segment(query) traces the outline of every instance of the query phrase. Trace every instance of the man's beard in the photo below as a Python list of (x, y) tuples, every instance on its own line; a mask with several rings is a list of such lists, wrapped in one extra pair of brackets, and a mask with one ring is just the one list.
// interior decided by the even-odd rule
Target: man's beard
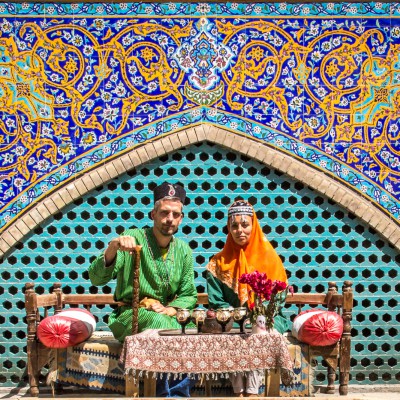
[[(178, 227), (175, 227), (163, 225), (160, 230), (160, 232), (163, 236), (170, 237), (178, 231)], [(172, 233), (171, 231), (172, 228)]]

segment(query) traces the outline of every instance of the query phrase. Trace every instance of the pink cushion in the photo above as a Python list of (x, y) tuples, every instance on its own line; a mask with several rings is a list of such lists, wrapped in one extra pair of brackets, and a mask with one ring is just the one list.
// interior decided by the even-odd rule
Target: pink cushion
[(340, 315), (335, 312), (317, 309), (312, 309), (300, 313), (293, 321), (292, 335), (302, 342), (315, 346), (326, 346), (334, 344), (340, 339), (343, 331), (343, 321)]
[(64, 348), (75, 345), (84, 341), (91, 336), (96, 327), (96, 322), (94, 316), (88, 311), (84, 309), (73, 308), (64, 310), (55, 315), (44, 318), (38, 325), (37, 334), (40, 341), (46, 346), (52, 348)]

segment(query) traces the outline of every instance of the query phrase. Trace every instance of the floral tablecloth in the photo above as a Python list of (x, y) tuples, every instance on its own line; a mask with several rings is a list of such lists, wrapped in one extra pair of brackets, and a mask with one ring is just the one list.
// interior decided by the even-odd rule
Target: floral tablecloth
[(145, 373), (152, 372), (156, 375), (161, 374), (179, 374), (183, 373), (192, 374), (221, 375), (229, 373), (242, 372), (280, 368), (282, 383), (287, 386), (291, 384), (293, 376), (293, 363), (290, 356), (285, 338), (274, 329), (267, 334), (253, 334), (175, 335), (168, 336), (160, 335), (158, 330), (147, 330), (138, 334), (126, 337), (120, 359), (120, 363), (124, 366), (126, 373)]

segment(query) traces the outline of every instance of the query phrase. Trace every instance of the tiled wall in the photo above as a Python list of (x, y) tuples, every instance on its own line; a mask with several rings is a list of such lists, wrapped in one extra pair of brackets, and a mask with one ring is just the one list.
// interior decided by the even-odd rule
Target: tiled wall
[(4, 229), (31, 203), (43, 198), (67, 180), (110, 157), (147, 140), (193, 125), (208, 123), (251, 136), (288, 153), (332, 175), (364, 195), (396, 220), (399, 216), (399, 188), (400, 177), (398, 112), (400, 101), (398, 96), (399, 72), (398, 48), (400, 41), (399, 7), (397, 3), (328, 3), (312, 4), (262, 3), (252, 4), (162, 3), (84, 3), (68, 4), (2, 3), (0, 7), (0, 173), (0, 228)]
[[(47, 196), (69, 180), (138, 144), (178, 130), (205, 123), (255, 138), (329, 174), (363, 195), (395, 220), (399, 218), (400, 163), (399, 158), (399, 82), (400, 6), (396, 3), (256, 3), (73, 3), (0, 3), (0, 230), (8, 228), (29, 205)], [(397, 335), (398, 305), (395, 297), (398, 262), (395, 252), (365, 228), (354, 223), (354, 232), (343, 239), (346, 250), (339, 258), (347, 265), (348, 255), (358, 266), (336, 275), (338, 280), (348, 277), (359, 282), (358, 293), (367, 296), (357, 305), (363, 309), (353, 335), (362, 335), (355, 348), (353, 382), (394, 382), (399, 376), (391, 372), (397, 363), (393, 338)], [(29, 236), (2, 261), (0, 290), (3, 312), (0, 352), (8, 357), (1, 365), (0, 385), (10, 386), (19, 383), (24, 370), (24, 330), (21, 287), (26, 278), (46, 282), (53, 277), (80, 276), (86, 267), (70, 247), (62, 257), (45, 252), (49, 262), (41, 259), (44, 247), (33, 257), (29, 256), (46, 241), (53, 245), (48, 222)], [(326, 254), (329, 243), (314, 239), (312, 233), (303, 232), (325, 261), (336, 255)], [(365, 254), (352, 253), (354, 242), (376, 242), (366, 264)], [(73, 238), (79, 248), (87, 246), (66, 212)], [(177, 180), (183, 179), (183, 173), (169, 175), (161, 158), (155, 177), (173, 176)], [(292, 274), (307, 267), (302, 257), (292, 254)], [(313, 227), (316, 237), (331, 226), (321, 222)], [(325, 283), (326, 276), (311, 269), (308, 273), (320, 283)], [(275, 231), (277, 243), (283, 242), (287, 227)], [(190, 171), (196, 167), (189, 158), (181, 162)], [(245, 179), (235, 190), (247, 192)], [(216, 172), (222, 181), (228, 176), (222, 171)], [(233, 167), (230, 173), (234, 182), (238, 175)], [(369, 347), (373, 334), (378, 345)], [(191, 233), (200, 221), (193, 219)], [(79, 292), (81, 283), (70, 286)], [(198, 198), (206, 193), (194, 190)], [(54, 254), (61, 251), (54, 242)], [(230, 194), (229, 181), (224, 188)], [(288, 201), (288, 213), (294, 206)], [(387, 324), (381, 333), (379, 325)], [(371, 353), (379, 353), (372, 361)]]
[[(26, 282), (34, 281), (37, 293), (48, 293), (54, 282), (60, 282), (65, 293), (113, 293), (114, 281), (102, 287), (92, 287), (88, 279), (87, 270), (93, 257), (101, 252), (110, 240), (130, 226), (142, 227), (151, 224), (148, 215), (152, 207), (152, 187), (162, 180), (184, 183), (190, 203), (185, 208), (185, 216), (178, 235), (188, 242), (194, 253), (195, 265), (195, 281), (199, 292), (205, 292), (205, 266), (209, 259), (224, 243), (227, 208), (238, 195), (248, 199), (254, 206), (264, 231), (282, 259), (296, 292), (325, 292), (329, 281), (336, 281), (340, 290), (345, 280), (352, 280), (355, 300), (352, 324), (351, 384), (397, 383), (400, 377), (397, 366), (399, 350), (398, 333), (399, 309), (398, 252), (375, 232), (350, 213), (300, 182), (292, 180), (278, 171), (218, 146), (205, 143), (198, 146), (193, 145), (167, 156), (163, 156), (88, 193), (42, 224), (18, 245), (2, 265), (0, 276), (0, 384), (4, 386), (23, 385), (26, 378), (26, 332), (23, 287)], [(104, 329), (110, 310), (106, 308), (92, 308), (99, 321), (97, 327)], [(315, 384), (326, 384), (326, 370), (320, 360), (315, 375)], [(297, 307), (286, 310), (289, 316), (297, 312)]]

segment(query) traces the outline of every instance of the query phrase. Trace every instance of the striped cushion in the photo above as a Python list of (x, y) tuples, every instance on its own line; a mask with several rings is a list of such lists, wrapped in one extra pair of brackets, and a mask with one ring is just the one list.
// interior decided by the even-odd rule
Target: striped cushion
[(318, 309), (312, 309), (300, 313), (293, 321), (292, 335), (301, 342), (314, 346), (327, 346), (335, 344), (341, 337), (343, 330), (343, 321), (340, 315), (334, 312)]
[(62, 311), (55, 315), (44, 318), (38, 325), (37, 334), (40, 341), (46, 346), (52, 348), (64, 348), (78, 344), (88, 339), (95, 330), (96, 326), (96, 322), (94, 316), (88, 311), (84, 309), (72, 308)]

